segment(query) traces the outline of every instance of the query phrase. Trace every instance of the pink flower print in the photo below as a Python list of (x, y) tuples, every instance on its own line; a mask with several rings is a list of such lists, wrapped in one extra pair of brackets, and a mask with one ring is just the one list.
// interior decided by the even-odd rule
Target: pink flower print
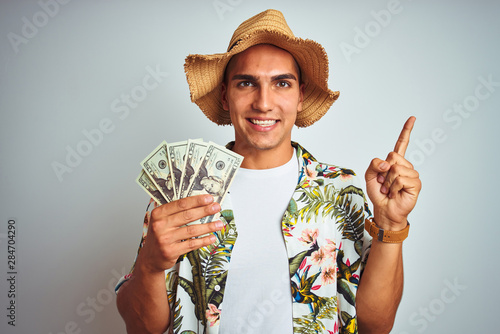
[(301, 236), (301, 237), (297, 239), (304, 244), (307, 245), (314, 243), (315, 243), (319, 233), (317, 228), (315, 229), (311, 229), (307, 228), (302, 231)]
[(324, 262), (329, 256), (325, 251), (323, 247), (320, 248), (320, 249), (316, 251), (311, 254), (311, 259), (312, 263), (316, 265), (321, 266)]
[(218, 324), (220, 319), (220, 311), (216, 306), (212, 304), (208, 304), (208, 308), (206, 311), (206, 317), (210, 324), (210, 328), (211, 327)]
[(323, 285), (328, 285), (336, 282), (336, 266), (332, 265), (331, 265), (323, 268), (321, 273), (320, 276)]
[(322, 247), (324, 249), (325, 255), (328, 257), (330, 257), (334, 260), (332, 261), (336, 261), (336, 247), (335, 242), (329, 239), (325, 239), (327, 243), (327, 244)]
[(353, 176), (350, 174), (342, 174), (341, 173), (340, 178), (342, 181), (347, 181), (351, 179), (352, 179)]
[(317, 178), (318, 173), (315, 168), (311, 168), (313, 167), (309, 165), (307, 167), (306, 165), (305, 172), (308, 179), (313, 180)]

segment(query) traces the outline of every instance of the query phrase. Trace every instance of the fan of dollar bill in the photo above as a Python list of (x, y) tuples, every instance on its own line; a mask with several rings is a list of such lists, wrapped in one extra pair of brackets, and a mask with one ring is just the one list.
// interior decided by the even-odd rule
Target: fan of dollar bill
[[(203, 194), (211, 194), (216, 202), (221, 204), (244, 157), (212, 142), (205, 142), (201, 139), (190, 139), (185, 141), (170, 143), (164, 141), (157, 147), (141, 162), (142, 170), (136, 181), (157, 204), (161, 205), (182, 198)], [(213, 216), (201, 218), (198, 223), (212, 222)]]

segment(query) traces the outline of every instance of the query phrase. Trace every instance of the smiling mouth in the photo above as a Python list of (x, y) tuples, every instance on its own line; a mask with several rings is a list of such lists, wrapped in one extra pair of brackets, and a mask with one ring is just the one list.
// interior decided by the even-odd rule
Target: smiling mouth
[(264, 127), (268, 127), (273, 125), (277, 123), (277, 120), (266, 120), (250, 119), (250, 122), (256, 125)]

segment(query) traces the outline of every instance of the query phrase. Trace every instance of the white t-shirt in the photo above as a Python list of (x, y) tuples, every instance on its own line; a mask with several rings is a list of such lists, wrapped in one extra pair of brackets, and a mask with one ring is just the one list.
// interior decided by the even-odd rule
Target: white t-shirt
[(231, 186), (229, 193), (231, 200), (238, 234), (231, 257), (224, 297), (224, 308), (221, 312), (220, 334), (239, 333), (293, 333), (292, 312), (292, 301), (289, 272), (288, 258), (282, 233), (281, 224), (282, 218), (296, 187), (298, 178), (298, 162), (295, 153), (287, 164), (272, 169), (256, 170), (240, 168)]

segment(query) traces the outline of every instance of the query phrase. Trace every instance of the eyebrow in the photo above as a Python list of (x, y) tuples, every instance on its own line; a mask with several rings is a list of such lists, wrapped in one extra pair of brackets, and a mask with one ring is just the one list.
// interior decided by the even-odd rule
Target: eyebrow
[(256, 77), (252, 75), (242, 74), (236, 74), (230, 79), (233, 80), (244, 80), (253, 81), (257, 81), (257, 77)]
[(283, 74), (277, 75), (272, 77), (272, 81), (274, 81), (286, 79), (291, 80), (297, 80), (297, 79), (294, 74), (289, 73), (285, 73), (287, 74)]
[[(256, 76), (245, 74), (236, 74), (230, 79), (233, 80), (243, 80), (254, 81), (258, 81), (258, 79)], [(271, 77), (271, 81), (275, 81), (287, 79), (292, 80), (297, 80), (296, 76), (290, 73), (285, 73), (287, 74), (281, 74)]]

